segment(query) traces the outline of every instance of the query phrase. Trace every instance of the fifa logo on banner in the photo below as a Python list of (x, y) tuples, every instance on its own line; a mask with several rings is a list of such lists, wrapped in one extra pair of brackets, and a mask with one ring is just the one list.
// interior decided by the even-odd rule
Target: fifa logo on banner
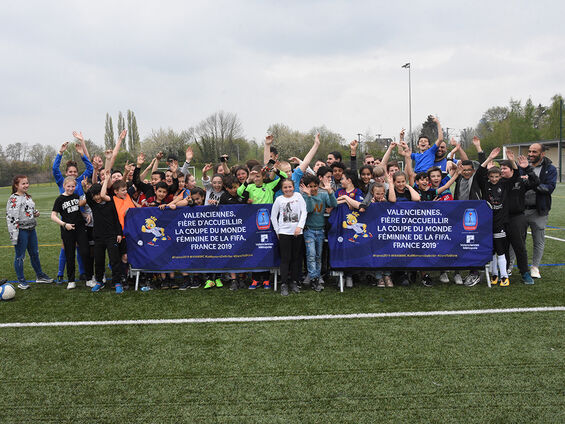
[(261, 234), (261, 235), (260, 239), (261, 243), (265, 243), (269, 242), (269, 234)]
[(256, 222), (258, 230), (267, 230), (269, 229), (271, 224), (270, 221), (270, 217), (269, 210), (264, 208), (257, 210), (257, 213)]
[(466, 238), (466, 242), (467, 244), (471, 244), (474, 243), (475, 239), (475, 236), (473, 235), (467, 235)]
[(466, 209), (464, 213), (463, 224), (463, 228), (467, 231), (473, 231), (477, 229), (478, 225), (478, 218), (476, 209)]

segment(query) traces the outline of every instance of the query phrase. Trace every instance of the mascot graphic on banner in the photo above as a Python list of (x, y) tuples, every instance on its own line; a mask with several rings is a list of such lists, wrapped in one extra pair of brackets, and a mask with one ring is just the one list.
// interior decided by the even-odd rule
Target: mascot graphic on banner
[(357, 243), (359, 237), (366, 238), (371, 238), (372, 234), (369, 232), (367, 232), (367, 225), (363, 223), (358, 222), (359, 212), (352, 212), (347, 214), (344, 221), (342, 223), (343, 229), (351, 229), (356, 233), (350, 238), (348, 240), (353, 243)]
[(153, 216), (145, 219), (145, 225), (143, 225), (141, 229), (143, 233), (144, 232), (154, 235), (154, 238), (147, 245), (153, 246), (157, 246), (156, 242), (159, 240), (166, 241), (171, 239), (170, 237), (165, 235), (165, 230), (161, 227), (157, 227), (157, 219)]

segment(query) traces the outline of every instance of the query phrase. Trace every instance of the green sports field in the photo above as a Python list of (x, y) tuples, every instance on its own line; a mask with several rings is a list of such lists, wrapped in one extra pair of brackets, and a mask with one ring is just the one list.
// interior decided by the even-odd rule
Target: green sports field
[[(55, 327), (0, 328), (0, 378), (2, 393), (0, 422), (322, 422), (565, 422), (565, 311), (542, 312), (261, 322), (226, 322)], [(343, 294), (330, 285), (320, 294), (310, 291), (286, 298), (265, 290), (229, 292), (228, 288), (209, 290), (126, 292), (119, 297), (109, 289), (92, 295), (84, 286), (70, 292), (57, 285), (32, 285), (31, 291), (18, 290), (15, 301), (0, 303), (0, 323), (282, 316), (565, 306), (565, 266), (543, 266), (535, 286), (524, 286), (516, 271), (508, 288), (487, 288), (484, 282), (472, 288), (441, 283), (433, 288), (419, 287), (383, 289), (361, 284)], [(42, 215), (38, 229), (42, 266), (49, 275), (55, 276), (60, 246), (59, 229), (48, 217), (57, 189), (49, 185), (30, 188)], [(547, 236), (543, 264), (565, 264), (565, 240), (565, 220), (565, 184), (557, 188)], [(6, 230), (0, 233), (0, 262), (3, 278), (14, 280), (13, 253)], [(0, 198), (7, 200), (9, 189), (1, 188)], [(34, 274), (26, 261), (26, 276), (31, 280)]]

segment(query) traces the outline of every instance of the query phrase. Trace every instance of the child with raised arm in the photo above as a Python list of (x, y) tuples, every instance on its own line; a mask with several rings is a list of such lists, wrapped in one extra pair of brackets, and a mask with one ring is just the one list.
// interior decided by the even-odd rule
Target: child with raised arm
[[(247, 203), (260, 204), (273, 204), (274, 194), (281, 182), (280, 175), (287, 176), (276, 168), (271, 169), (275, 172), (275, 179), (267, 183), (263, 181), (269, 169), (256, 165), (252, 169), (246, 182), (237, 189), (237, 195), (247, 199)], [(252, 278), (252, 283), (248, 288), (252, 290), (256, 289), (262, 281), (263, 289), (270, 289), (269, 272), (254, 272)]]
[(207, 176), (207, 172), (211, 170), (214, 166), (210, 163), (207, 163), (202, 170), (202, 182), (206, 191), (205, 205), (218, 205), (221, 197), (224, 192), (223, 188), (223, 184), (222, 175), (217, 173), (213, 175), (211, 179)]
[(420, 136), (417, 143), (420, 153), (412, 153), (411, 158), (415, 161), (414, 170), (416, 173), (421, 172), (426, 172), (430, 167), (434, 165), (435, 157), (437, 151), (440, 144), (443, 140), (443, 131), (438, 118), (431, 115), (427, 118), (431, 118), (436, 123), (437, 127), (438, 137), (434, 144), (430, 148), (430, 140), (425, 136)]
[(482, 164), (480, 168), (476, 171), (476, 177), (483, 194), (483, 199), (486, 200), (493, 213), (493, 249), (494, 251), (492, 263), (493, 271), (493, 277), (491, 284), (495, 285), (499, 283), (501, 287), (506, 287), (510, 283), (507, 270), (507, 264), (505, 253), (507, 249), (506, 226), (508, 222), (509, 212), (507, 201), (508, 196), (514, 185), (520, 177), (516, 164), (508, 161), (504, 164), (513, 171), (507, 178), (501, 179), (501, 168), (494, 166), (487, 170), (487, 166), (500, 152), (500, 148), (496, 147)]
[(121, 269), (120, 264), (121, 258), (119, 245), (122, 239), (123, 232), (114, 202), (108, 195), (102, 196), (102, 189), (107, 190), (109, 177), (108, 174), (104, 180), (103, 185), (97, 184), (93, 184), (86, 194), (86, 201), (92, 210), (94, 221), (94, 228), (93, 232), (95, 243), (94, 249), (95, 255), (95, 273), (96, 285), (90, 290), (93, 292), (99, 292), (104, 286), (103, 280), (105, 268), (105, 256), (107, 250), (112, 273), (112, 281), (115, 285), (115, 290), (118, 295), (124, 290), (121, 281)]
[(308, 276), (312, 289), (319, 292), (323, 289), (323, 280), (321, 280), (322, 252), (325, 233), (324, 235), (325, 219), (324, 214), (326, 209), (337, 207), (337, 201), (331, 190), (331, 186), (328, 183), (328, 191), (324, 192), (319, 191), (319, 187), (320, 181), (317, 176), (308, 174), (303, 177), (300, 188), (306, 203), (307, 217), (304, 229), (304, 238), (306, 249), (306, 258), (307, 262)]
[[(84, 140), (81, 133), (74, 132), (73, 135), (81, 142), (74, 145), (77, 152), (85, 164), (85, 170), (79, 177), (78, 170), (78, 166), (76, 162), (72, 160), (67, 161), (65, 165), (65, 176), (61, 172), (60, 168), (62, 157), (69, 145), (69, 142), (64, 142), (55, 158), (53, 163), (52, 172), (61, 195), (64, 191), (63, 184), (65, 177), (73, 177), (76, 179), (76, 191), (79, 196), (84, 194), (82, 190), (81, 181), (86, 178), (91, 177), (93, 173), (93, 166), (88, 157)], [(57, 277), (57, 282), (62, 283), (66, 262), (66, 255), (63, 248), (61, 248), (59, 259), (59, 267)], [(82, 256), (78, 253), (79, 275), (85, 276), (84, 264), (82, 262)]]

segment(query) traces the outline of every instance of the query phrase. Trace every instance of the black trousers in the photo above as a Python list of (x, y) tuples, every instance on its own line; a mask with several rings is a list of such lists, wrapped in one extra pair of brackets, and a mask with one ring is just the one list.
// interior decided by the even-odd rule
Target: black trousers
[(298, 282), (300, 274), (302, 257), (302, 253), (303, 235), (296, 236), (280, 234), (279, 237), (279, 246), (281, 261), (280, 265), (281, 283), (287, 283), (290, 275), (292, 281)]
[[(529, 271), (527, 253), (525, 242), (525, 238), (523, 238), (523, 228), (527, 227), (527, 220), (524, 214), (521, 213), (516, 215), (510, 215), (508, 224), (506, 228), (508, 241), (514, 251), (520, 274), (523, 274)], [(507, 262), (510, 263), (510, 259), (508, 251), (506, 253)]]
[(95, 273), (96, 281), (102, 284), (105, 267), (105, 258), (106, 250), (108, 253), (109, 261), (112, 272), (112, 283), (119, 283), (121, 275), (121, 257), (119, 245), (117, 242), (117, 236), (113, 236), (107, 238), (95, 240), (94, 251)]
[(87, 277), (92, 275), (92, 263), (88, 260), (90, 252), (87, 231), (85, 225), (76, 226), (74, 230), (67, 230), (61, 227), (61, 236), (64, 248), (66, 260), (67, 276), (69, 282), (75, 282), (75, 247), (78, 246), (79, 254), (82, 259)]

